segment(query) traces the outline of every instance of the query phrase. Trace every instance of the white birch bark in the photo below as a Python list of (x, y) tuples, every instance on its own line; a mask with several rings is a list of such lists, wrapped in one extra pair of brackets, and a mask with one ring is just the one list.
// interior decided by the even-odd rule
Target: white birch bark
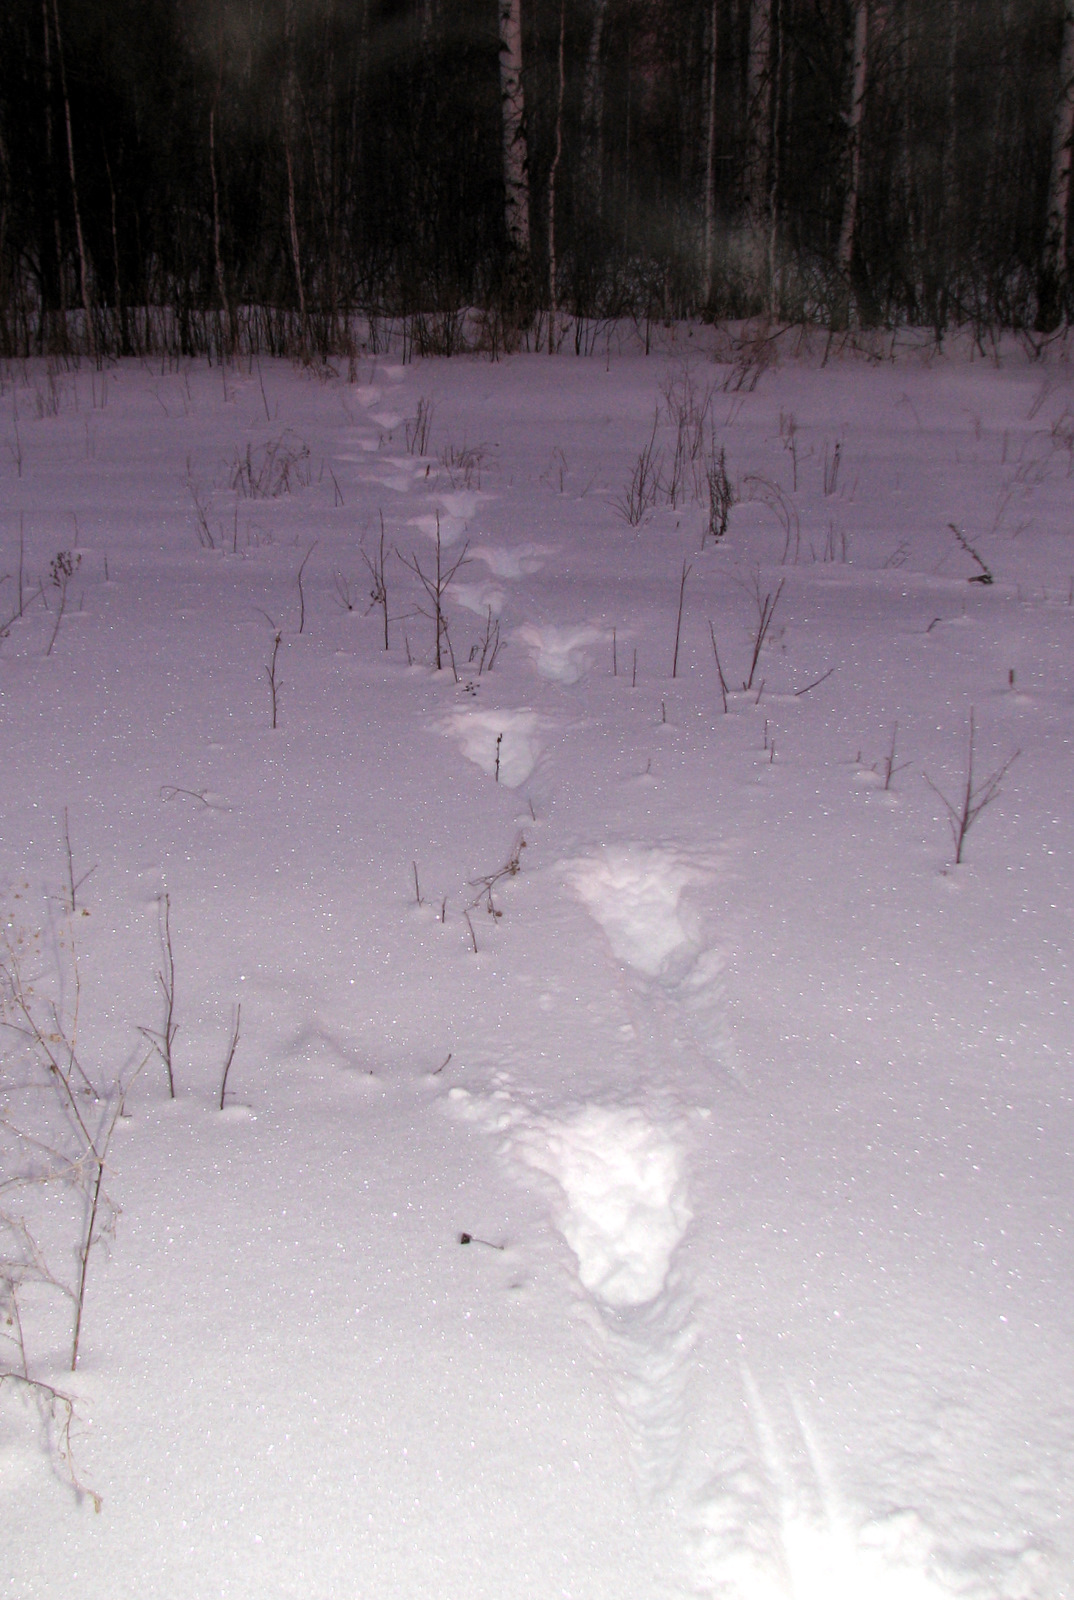
[(509, 242), (519, 256), (528, 256), (530, 252), (530, 205), (527, 143), (524, 120), (524, 100), (522, 74), (521, 0), (499, 0), (500, 76), (503, 131), (503, 162), (505, 193), (505, 224)]
[(851, 95), (846, 120), (846, 161), (847, 179), (837, 251), (837, 268), (845, 286), (849, 285), (860, 197), (863, 116), (868, 83), (868, 35), (869, 17), (868, 0), (856, 0), (852, 50)]
[(1053, 117), (1051, 156), (1043, 250), (1040, 319), (1044, 326), (1056, 325), (1061, 312), (1061, 303), (1068, 281), (1069, 222), (1071, 192), (1072, 148), (1074, 141), (1074, 0), (1063, 0), (1063, 26), (1059, 84)]

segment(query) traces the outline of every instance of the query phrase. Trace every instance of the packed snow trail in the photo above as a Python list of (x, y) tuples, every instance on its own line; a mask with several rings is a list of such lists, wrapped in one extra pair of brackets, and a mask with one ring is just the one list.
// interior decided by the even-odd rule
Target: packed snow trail
[[(1063, 363), (905, 356), (777, 363), (752, 393), (733, 392), (734, 368), (695, 353), (696, 330), (673, 358), (356, 365), (357, 382), (284, 368), (52, 373), (59, 410), (34, 406), (43, 366), (6, 373), (22, 458), (0, 454), (0, 594), (35, 596), (0, 641), (0, 724), (6, 750), (0, 852), (5, 921), (49, 1028), (72, 1029), (92, 1083), (134, 1068), (161, 1025), (161, 902), (171, 905), (178, 1020), (175, 1103), (152, 1054), (125, 1100), (108, 1166), (119, 1225), (91, 1254), (79, 1373), (65, 1372), (69, 1299), (43, 1281), (19, 1291), (29, 1366), (76, 1402), (71, 1457), (10, 1382), (0, 1390), (0, 1478), (6, 1502), (0, 1594), (24, 1600), (398, 1596), (778, 1600), (1065, 1600), (1074, 1590), (1074, 1297), (1071, 1280), (1070, 815), (1070, 381)], [(660, 504), (633, 528), (616, 509), (660, 406), (657, 444), (671, 463), (688, 382), (704, 395), (737, 492), (725, 538), (701, 546), (705, 506)], [(5, 1130), (63, 1137), (25, 1037), (6, 1034), (0, 1080)], [(30, 1182), (3, 1191), (64, 1283), (74, 1258), (70, 1186)], [(978, 780), (1005, 771), (956, 871), (942, 798), (963, 792), (971, 709)], [(430, 670), (436, 621), (409, 560), (428, 570), (437, 537), (456, 574), (443, 597), (445, 672)], [(280, 493), (244, 494), (242, 468), (272, 452), (307, 464)], [(59, 622), (50, 566), (66, 551), (79, 576)], [(981, 588), (952, 524), (987, 558), (996, 582)], [(373, 587), (384, 531), (389, 639)], [(240, 1037), (220, 1113), (220, 1074), (241, 1004)], [(779, 602), (746, 693), (762, 608)], [(271, 728), (268, 670), (277, 633), (278, 727)]]

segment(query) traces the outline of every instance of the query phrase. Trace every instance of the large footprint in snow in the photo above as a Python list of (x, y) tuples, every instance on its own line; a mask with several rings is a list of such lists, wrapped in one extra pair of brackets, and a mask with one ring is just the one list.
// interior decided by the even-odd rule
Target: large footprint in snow
[(587, 648), (609, 637), (603, 630), (589, 625), (580, 625), (572, 627), (542, 626), (527, 624), (516, 630), (513, 636), (526, 646), (538, 675), (547, 680), (567, 684), (576, 683), (592, 665), (592, 658)]
[(541, 722), (535, 713), (525, 709), (496, 711), (458, 707), (436, 725), (439, 731), (457, 740), (465, 757), (507, 788), (517, 788), (530, 777), (541, 751), (540, 732)]
[(687, 1200), (681, 1150), (665, 1130), (649, 1121), (640, 1110), (589, 1104), (563, 1120), (542, 1119), (519, 1130), (509, 1144), (511, 1155), (526, 1166), (551, 1178), (557, 1187), (552, 1211), (557, 1227), (577, 1258), (580, 1282), (601, 1302), (615, 1308), (643, 1305), (655, 1299), (664, 1288), (672, 1256), (692, 1216)]
[(471, 546), (469, 553), (470, 559), (482, 561), (493, 575), (502, 579), (512, 579), (538, 572), (544, 564), (545, 558), (554, 553), (553, 547), (530, 543), (514, 547), (504, 548), (488, 546)]
[(512, 1164), (541, 1175), (546, 1182), (553, 1222), (575, 1256), (580, 1283), (602, 1306), (617, 1309), (646, 1305), (662, 1294), (675, 1250), (691, 1220), (682, 1150), (671, 1133), (636, 1107), (588, 1103), (558, 1116), (528, 1110), (501, 1090), (486, 1099), (456, 1087), (450, 1097), (457, 1110), (504, 1136), (501, 1151)]
[(436, 509), (432, 512), (409, 519), (410, 525), (417, 527), (434, 541), (439, 536), (442, 545), (449, 545), (455, 542), (464, 534), (475, 514), (480, 503), (490, 497), (478, 491), (459, 490), (441, 493), (431, 497)]
[(566, 862), (562, 869), (569, 888), (584, 905), (604, 933), (615, 957), (647, 978), (680, 976), (697, 961), (700, 932), (683, 899), (686, 891), (707, 881), (711, 874), (683, 852), (661, 847), (624, 846), (607, 848), (595, 856)]

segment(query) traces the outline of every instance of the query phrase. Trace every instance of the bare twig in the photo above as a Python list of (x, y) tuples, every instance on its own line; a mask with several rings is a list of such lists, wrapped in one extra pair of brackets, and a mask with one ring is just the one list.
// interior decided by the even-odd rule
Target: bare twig
[(173, 1046), (179, 1028), (175, 1021), (175, 964), (170, 922), (170, 895), (166, 892), (159, 902), (159, 928), (163, 963), (156, 976), (164, 999), (165, 1008), (163, 1026), (159, 1031), (140, 1026), (138, 1030), (149, 1042), (165, 1066), (170, 1099), (175, 1099), (173, 1060)]
[(304, 631), (305, 613), (305, 601), (303, 579), (305, 567), (317, 546), (318, 541), (312, 541), (299, 567), (297, 575), (297, 583), (299, 598), (299, 623), (297, 632), (301, 635)]
[(998, 797), (1001, 782), (1020, 753), (1016, 751), (1005, 763), (979, 784), (975, 778), (975, 715), (971, 707), (969, 725), (968, 752), (966, 776), (960, 797), (953, 803), (925, 773), (925, 781), (941, 800), (946, 810), (955, 848), (955, 865), (962, 864), (965, 841), (971, 827), (980, 815)]
[(990, 587), (995, 582), (991, 571), (976, 549), (971, 545), (963, 532), (953, 523), (948, 523), (949, 527), (961, 547), (977, 565), (980, 570), (969, 578), (968, 582)]
[(67, 807), (64, 807), (64, 836), (68, 873), (68, 908), (71, 915), (75, 915), (77, 892), (96, 870), (96, 864), (85, 872), (76, 880), (74, 874), (72, 848), (70, 838)]
[(380, 517), (380, 531), (379, 552), (371, 559), (363, 548), (360, 553), (372, 579), (369, 610), (378, 608), (382, 611), (384, 647), (386, 652), (389, 648), (389, 629), (388, 590), (386, 578), (386, 557), (384, 520), (382, 511)]
[(612, 503), (631, 527), (637, 527), (649, 509), (656, 504), (660, 492), (662, 455), (656, 452), (656, 436), (659, 418), (658, 413), (654, 419), (649, 441), (638, 456), (628, 489)]
[(495, 920), (502, 918), (502, 910), (495, 904), (494, 893), (500, 884), (506, 880), (517, 876), (521, 869), (521, 853), (528, 846), (523, 834), (519, 834), (505, 864), (496, 872), (470, 881), (470, 886), (478, 889), (478, 894), (468, 907), (467, 911), (483, 906), (487, 913)]
[(883, 778), (882, 787), (885, 793), (890, 790), (894, 775), (905, 767), (908, 763), (896, 763), (896, 744), (898, 728), (897, 720), (892, 727), (891, 744), (887, 755), (881, 765), (881, 771)]
[(432, 401), (423, 396), (418, 399), (415, 417), (404, 421), (404, 433), (407, 453), (422, 456), (426, 455), (434, 407)]
[(237, 1007), (233, 1029), (224, 1065), (222, 1077), (219, 1101), (219, 1110), (224, 1110), (226, 1089), (228, 1077), (240, 1038), (241, 1010), (241, 1002)]
[(762, 648), (771, 625), (773, 616), (784, 587), (785, 580), (781, 580), (775, 592), (769, 592), (761, 596), (759, 575), (755, 580), (751, 591), (757, 608), (758, 618), (748, 679), (743, 684), (743, 689), (748, 692), (752, 687)]
[(52, 1385), (23, 1373), (6, 1372), (0, 1374), (0, 1387), (8, 1381), (20, 1385), (45, 1408), (50, 1423), (58, 1426), (58, 1454), (68, 1481), (77, 1496), (86, 1495), (92, 1502), (95, 1512), (99, 1513), (103, 1503), (101, 1495), (80, 1480), (74, 1470), (70, 1433), (76, 1414), (73, 1398)]
[(828, 679), (833, 674), (836, 669), (832, 667), (812, 682), (800, 689), (794, 691), (795, 697), (800, 697), (810, 692)]
[(710, 634), (718, 675), (721, 692), (724, 715), (728, 713), (728, 689), (720, 661), (713, 624), (710, 620)]
[(673, 661), (672, 678), (676, 678), (677, 674), (685, 591), (687, 579), (692, 569), (692, 565), (683, 560), (679, 595)]
[(443, 656), (446, 648), (456, 682), (458, 680), (444, 607), (444, 601), (448, 588), (462, 566), (466, 563), (469, 544), (465, 542), (459, 555), (449, 567), (444, 566), (439, 514), (436, 515), (436, 554), (435, 567), (430, 573), (425, 570), (418, 555), (413, 552), (409, 559), (398, 552), (401, 563), (417, 576), (425, 591), (431, 610), (419, 607), (420, 613), (433, 621), (435, 633), (435, 664), (438, 672), (443, 669)]
[(71, 551), (59, 551), (50, 565), (50, 583), (58, 592), (58, 599), (56, 619), (46, 652), (46, 657), (51, 655), (66, 609), (69, 583), (81, 564), (81, 554), (72, 555)]
[(270, 689), (271, 713), (271, 729), (276, 730), (278, 726), (278, 701), (279, 683), (277, 675), (278, 654), (282, 643), (282, 630), (277, 629), (274, 635), (273, 645), (270, 660), (265, 670), (268, 678)]

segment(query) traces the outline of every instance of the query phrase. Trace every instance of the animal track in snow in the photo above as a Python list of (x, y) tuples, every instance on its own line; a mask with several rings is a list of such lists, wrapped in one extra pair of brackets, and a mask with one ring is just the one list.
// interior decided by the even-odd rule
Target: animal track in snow
[(451, 590), (451, 598), (460, 605), (485, 617), (490, 610), (494, 618), (500, 615), (505, 599), (504, 589), (492, 581), (472, 583), (453, 583)]
[(438, 534), (443, 545), (455, 543), (465, 532), (480, 503), (489, 497), (477, 491), (458, 490), (441, 493), (431, 497), (435, 508), (432, 512), (409, 519), (410, 523), (435, 541)]
[(436, 725), (439, 731), (456, 739), (465, 757), (507, 788), (516, 788), (529, 778), (541, 752), (539, 735), (541, 720), (530, 710), (478, 710), (467, 707), (457, 707)]
[(567, 684), (576, 683), (592, 665), (592, 659), (586, 648), (609, 637), (603, 630), (590, 625), (579, 625), (574, 627), (542, 626), (527, 624), (517, 629), (514, 636), (526, 646), (539, 676), (551, 681)]
[(595, 856), (563, 863), (566, 883), (603, 931), (616, 958), (647, 978), (680, 977), (696, 963), (700, 948), (700, 931), (683, 900), (685, 891), (706, 882), (711, 874), (682, 852), (667, 848), (634, 846), (608, 847)]
[(378, 483), (398, 493), (405, 493), (412, 489), (415, 479), (419, 474), (421, 464), (416, 464), (414, 458), (408, 457), (379, 456), (376, 465), (379, 470), (370, 472), (367, 476), (367, 481)]
[(696, 1328), (691, 1287), (677, 1280), (673, 1257), (691, 1219), (682, 1145), (674, 1130), (652, 1119), (639, 1107), (589, 1102), (558, 1114), (540, 1113), (521, 1105), (502, 1087), (486, 1098), (456, 1087), (449, 1095), (457, 1110), (499, 1136), (501, 1153), (514, 1169), (535, 1179), (548, 1198), (551, 1221), (574, 1255), (579, 1285), (579, 1325), (594, 1341), (597, 1355), (608, 1371), (631, 1442), (639, 1479), (651, 1494), (665, 1489), (674, 1475), (684, 1429)]
[(558, 1192), (552, 1209), (556, 1226), (577, 1257), (580, 1283), (603, 1304), (617, 1308), (644, 1305), (657, 1297), (665, 1286), (672, 1255), (690, 1221), (681, 1150), (674, 1139), (637, 1109), (588, 1104), (564, 1119), (537, 1118), (519, 1127), (508, 1141), (511, 1157), (554, 1180)]
[(529, 543), (508, 549), (485, 546), (472, 546), (469, 552), (471, 559), (480, 560), (487, 565), (491, 574), (502, 579), (512, 579), (535, 573), (544, 566), (546, 557), (554, 553), (552, 547)]

